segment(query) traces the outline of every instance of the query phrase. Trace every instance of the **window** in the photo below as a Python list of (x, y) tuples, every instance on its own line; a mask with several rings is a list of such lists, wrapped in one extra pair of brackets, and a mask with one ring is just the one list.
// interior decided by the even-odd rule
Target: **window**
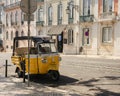
[(24, 36), (24, 31), (22, 31), (21, 34), (21, 36)]
[(112, 27), (104, 27), (102, 30), (102, 42), (104, 43), (108, 43), (112, 42)]
[(13, 40), (13, 31), (11, 31), (11, 40)]
[(24, 15), (22, 11), (21, 14), (21, 24), (24, 24)]
[(0, 23), (2, 23), (2, 8), (0, 8)]
[(90, 44), (90, 35), (89, 28), (84, 28), (83, 31), (83, 41), (82, 39), (83, 45), (87, 45)]
[(2, 34), (2, 28), (0, 28), (0, 34)]
[(13, 24), (13, 14), (12, 12), (10, 16), (11, 24), (12, 26)]
[(40, 8), (38, 11), (38, 21), (43, 21), (44, 19), (44, 13), (43, 8)]
[(70, 1), (69, 3), (69, 7), (70, 13), (69, 14), (69, 18), (72, 18), (73, 20), (74, 14), (74, 10), (72, 9), (74, 9), (73, 5), (73, 1)]
[(8, 26), (8, 14), (6, 14), (6, 26)]
[(6, 40), (10, 39), (9, 38), (9, 35), (7, 30), (6, 35)]
[(10, 4), (14, 3), (13, 2), (13, 0), (10, 0)]
[(83, 0), (83, 15), (90, 15), (90, 6), (91, 0)]
[(62, 5), (61, 2), (58, 6), (58, 24), (62, 24)]
[(15, 32), (15, 37), (18, 37), (18, 31)]
[(38, 35), (42, 34), (41, 33), (41, 31), (38, 31)]
[(15, 17), (15, 22), (17, 25), (17, 21), (18, 13), (16, 10)]
[(68, 44), (73, 44), (73, 31), (74, 30), (70, 29), (68, 31)]
[(112, 6), (114, 6), (113, 1), (115, 0), (103, 0), (103, 12), (112, 12), (112, 11), (114, 7)]
[(52, 25), (52, 7), (51, 4), (48, 8), (48, 25)]

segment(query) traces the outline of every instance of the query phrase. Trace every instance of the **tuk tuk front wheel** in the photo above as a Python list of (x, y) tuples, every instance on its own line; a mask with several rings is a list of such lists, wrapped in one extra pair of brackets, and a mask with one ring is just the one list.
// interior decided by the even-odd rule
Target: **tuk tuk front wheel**
[(50, 72), (50, 76), (53, 81), (58, 81), (60, 76), (59, 72), (57, 71), (50, 71), (49, 74)]

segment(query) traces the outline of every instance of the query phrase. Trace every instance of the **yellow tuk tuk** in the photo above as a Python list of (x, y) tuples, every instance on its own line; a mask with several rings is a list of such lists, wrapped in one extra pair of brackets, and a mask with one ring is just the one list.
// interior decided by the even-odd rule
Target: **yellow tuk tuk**
[[(51, 41), (51, 40), (46, 37), (47, 38), (43, 37), (30, 37), (30, 65), (29, 74), (49, 74), (53, 81), (54, 79), (55, 81), (59, 80), (60, 75), (59, 74), (59, 62), (61, 59), (56, 49), (55, 44), (55, 43)], [(25, 72), (28, 73), (28, 47), (25, 45), (27, 45), (26, 41), (27, 43), (28, 37), (26, 36), (22, 37), (16, 37), (14, 38), (13, 47), (13, 53), (11, 59), (12, 59), (12, 63), (17, 66), (15, 71), (18, 75), (18, 77), (23, 77), (23, 69), (25, 66)]]

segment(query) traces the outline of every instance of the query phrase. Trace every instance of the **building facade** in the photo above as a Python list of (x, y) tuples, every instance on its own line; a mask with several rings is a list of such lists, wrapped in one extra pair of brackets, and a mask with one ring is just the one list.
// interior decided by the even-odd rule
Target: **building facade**
[[(5, 51), (10, 52), (12, 51), (13, 47), (13, 41), (14, 37), (23, 36), (27, 36), (28, 34), (28, 29), (26, 20), (24, 20), (24, 15), (25, 13), (21, 11), (20, 6), (20, 0), (5, 0), (4, 10), (5, 14), (4, 16), (5, 20), (5, 26), (4, 35), (5, 33), (4, 38), (5, 38), (4, 42), (4, 45)], [(36, 28), (35, 21), (31, 21), (30, 30), (31, 32), (30, 33), (32, 36), (36, 36)], [(27, 43), (23, 44), (23, 45), (27, 45), (25, 44)], [(20, 45), (19, 43), (18, 45)]]
[(4, 37), (4, 28), (5, 30), (4, 21), (4, 13), (5, 15), (3, 8), (4, 10), (4, 0), (0, 0), (1, 1), (0, 4), (0, 51), (2, 52), (4, 49), (3, 45)]
[[(120, 0), (37, 0), (37, 9), (35, 13), (34, 14), (34, 21), (31, 22), (31, 35), (34, 36), (49, 35), (56, 42), (56, 46), (59, 52), (61, 52), (65, 54), (71, 54), (92, 55), (120, 55), (120, 43), (119, 45), (120, 39), (119, 29), (120, 23)], [(27, 23), (24, 19), (24, 13), (21, 11), (20, 6), (20, 0), (1, 0), (4, 1), (4, 12), (2, 11), (4, 14), (5, 22), (4, 26), (1, 27), (4, 33), (3, 38), (4, 36), (4, 47), (7, 51), (11, 51), (12, 49), (13, 42), (13, 38), (19, 36), (23, 36), (27, 35)]]

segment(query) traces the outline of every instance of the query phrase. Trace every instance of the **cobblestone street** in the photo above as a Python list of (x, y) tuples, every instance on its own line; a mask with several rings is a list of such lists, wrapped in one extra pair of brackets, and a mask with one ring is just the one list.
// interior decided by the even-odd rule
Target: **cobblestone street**
[[(31, 76), (30, 81), (30, 87), (27, 86), (27, 80), (26, 78), (26, 83), (23, 83), (23, 79), (17, 78), (17, 76), (14, 72), (15, 70), (15, 66), (11, 64), (10, 59), (11, 54), (9, 53), (1, 53), (0, 57), (1, 61), (0, 66), (0, 96), (120, 96), (120, 60), (118, 57), (117, 59), (101, 57), (82, 56), (76, 55), (61, 55), (62, 59), (60, 67), (60, 72), (61, 76), (59, 81), (58, 82), (54, 82), (50, 80), (47, 76)], [(9, 77), (5, 78), (5, 62), (6, 58), (8, 61), (8, 76)]]

